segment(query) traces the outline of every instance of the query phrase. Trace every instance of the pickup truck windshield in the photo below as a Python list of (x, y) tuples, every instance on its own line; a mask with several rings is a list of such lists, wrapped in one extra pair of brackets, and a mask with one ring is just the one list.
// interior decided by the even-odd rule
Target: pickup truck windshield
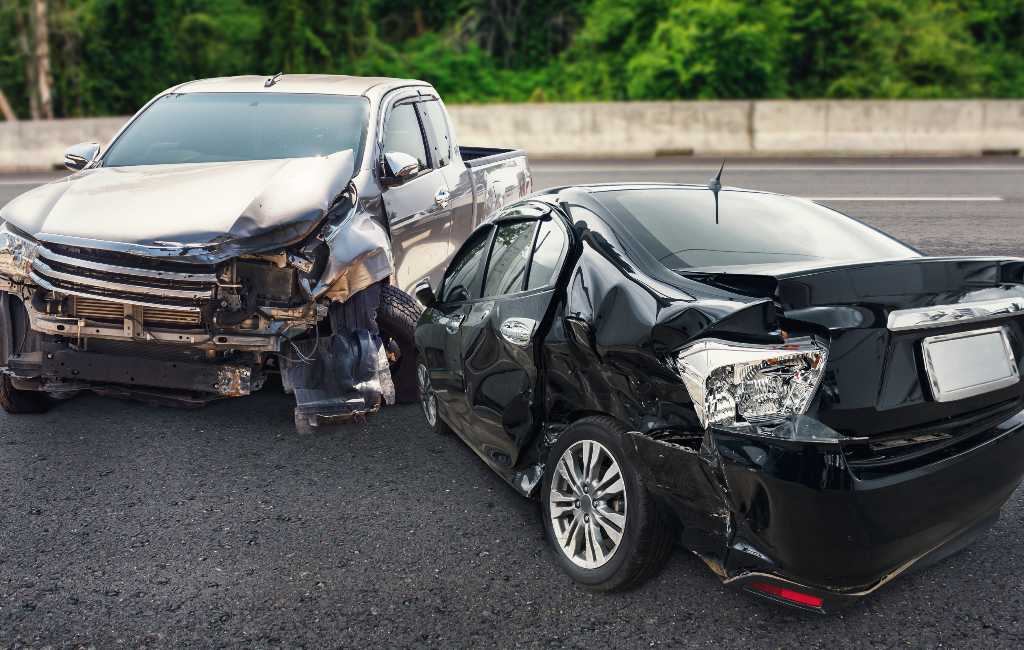
[(917, 252), (894, 239), (860, 222), (826, 207), (793, 197), (755, 192), (723, 190), (719, 194), (719, 217), (716, 225), (714, 195), (707, 189), (637, 189), (603, 191), (595, 194), (627, 232), (665, 266), (673, 270), (692, 268), (807, 261), (820, 259), (850, 261), (919, 257)]
[(357, 160), (363, 147), (370, 103), (364, 98), (329, 95), (270, 93), (186, 93), (162, 96), (150, 105), (113, 144), (102, 160), (105, 167), (260, 160), (321, 156), (352, 149)]

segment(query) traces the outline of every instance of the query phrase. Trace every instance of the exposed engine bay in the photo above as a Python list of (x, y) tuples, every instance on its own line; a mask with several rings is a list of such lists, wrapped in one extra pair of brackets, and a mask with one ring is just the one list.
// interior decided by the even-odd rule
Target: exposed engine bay
[[(0, 291), (6, 292), (0, 313), (1, 339), (13, 342), (4, 354), (13, 388), (64, 396), (83, 390), (189, 405), (201, 404), (214, 399), (247, 395), (260, 389), (268, 377), (279, 373), (286, 392), (296, 395), (296, 424), (303, 431), (369, 414), (396, 398), (389, 364), (401, 352), (393, 342), (386, 346), (375, 319), (383, 284), (393, 268), (387, 234), (378, 222), (355, 210), (355, 190), (351, 185), (314, 230), (292, 245), (273, 252), (245, 252), (221, 261), (226, 251), (216, 245), (193, 248), (177, 243), (145, 248), (55, 236), (35, 239), (4, 223), (0, 248)], [(343, 244), (336, 238), (343, 228), (346, 233)]]

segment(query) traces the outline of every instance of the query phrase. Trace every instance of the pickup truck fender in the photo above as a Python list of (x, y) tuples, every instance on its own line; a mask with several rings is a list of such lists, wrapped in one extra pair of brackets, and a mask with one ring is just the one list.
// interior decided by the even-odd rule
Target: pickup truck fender
[(388, 233), (380, 221), (369, 212), (362, 210), (358, 199), (346, 216), (338, 224), (326, 227), (323, 237), (329, 248), (330, 253), (326, 267), (320, 278), (310, 291), (314, 299), (325, 297), (333, 301), (344, 302), (357, 293), (394, 274), (394, 262), (390, 239)]

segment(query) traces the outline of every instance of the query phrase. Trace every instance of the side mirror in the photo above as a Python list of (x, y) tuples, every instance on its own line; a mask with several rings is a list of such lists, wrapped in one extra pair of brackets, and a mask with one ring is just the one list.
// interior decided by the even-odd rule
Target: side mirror
[(399, 182), (406, 180), (418, 174), (422, 169), (417, 159), (408, 154), (400, 152), (388, 152), (384, 154), (385, 171), (388, 177)]
[(416, 285), (414, 292), (416, 299), (427, 308), (434, 307), (437, 303), (437, 299), (429, 280), (424, 280)]
[(93, 142), (84, 142), (72, 146), (67, 149), (64, 155), (64, 166), (71, 171), (78, 171), (83, 169), (97, 159), (100, 153), (101, 148), (99, 143)]

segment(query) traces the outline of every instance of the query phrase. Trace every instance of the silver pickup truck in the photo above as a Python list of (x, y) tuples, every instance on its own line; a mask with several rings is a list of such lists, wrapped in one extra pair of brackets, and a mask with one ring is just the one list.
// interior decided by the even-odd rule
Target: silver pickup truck
[(132, 118), (105, 149), (91, 142), (69, 148), (64, 164), (76, 173), (27, 192), (0, 209), (0, 405), (9, 413), (40, 412), (54, 401), (85, 390), (190, 406), (259, 390), (268, 376), (279, 373), (285, 390), (296, 396), (295, 421), (302, 432), (373, 413), (384, 403), (417, 399), (413, 331), (421, 306), (409, 295), (420, 280), (437, 282), (453, 251), (479, 223), (498, 208), (531, 192), (532, 178), (523, 151), (458, 147), (444, 104), (430, 84), (409, 80), (318, 75), (278, 75), (269, 78), (252, 76), (192, 81), (160, 93)]

